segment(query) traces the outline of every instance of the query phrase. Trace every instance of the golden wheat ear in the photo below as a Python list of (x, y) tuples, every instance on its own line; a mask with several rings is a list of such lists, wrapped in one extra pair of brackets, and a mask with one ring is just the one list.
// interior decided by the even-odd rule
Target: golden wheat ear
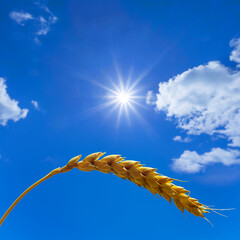
[(76, 168), (82, 171), (90, 171), (97, 170), (104, 173), (112, 173), (121, 178), (130, 180), (138, 186), (143, 187), (147, 189), (156, 196), (158, 195), (165, 198), (167, 201), (171, 202), (173, 200), (178, 209), (184, 214), (184, 209), (196, 216), (201, 217), (205, 219), (204, 213), (209, 213), (209, 210), (214, 211), (216, 210), (211, 208), (198, 202), (198, 200), (193, 198), (189, 196), (190, 192), (182, 187), (177, 186), (172, 183), (175, 179), (163, 176), (156, 172), (157, 169), (148, 167), (143, 167), (143, 165), (136, 161), (129, 160), (125, 160), (119, 155), (109, 155), (99, 159), (106, 153), (98, 152), (89, 155), (80, 162), (81, 155), (75, 157), (70, 160), (67, 165), (61, 168), (60, 167), (53, 170), (48, 174), (44, 177), (35, 183), (22, 193), (14, 202), (4, 214), (0, 221), (0, 227), (8, 215), (22, 198), (29, 192), (38, 185), (44, 181), (55, 175), (60, 173), (64, 173)]

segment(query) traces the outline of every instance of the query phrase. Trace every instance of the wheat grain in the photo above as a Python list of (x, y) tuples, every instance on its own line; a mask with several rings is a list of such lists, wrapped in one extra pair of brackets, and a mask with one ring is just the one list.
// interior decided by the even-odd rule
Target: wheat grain
[(90, 171), (97, 170), (104, 173), (113, 173), (117, 176), (123, 179), (127, 179), (139, 186), (147, 189), (156, 196), (158, 195), (165, 198), (167, 201), (171, 202), (173, 200), (178, 209), (183, 213), (185, 208), (189, 212), (196, 216), (205, 218), (204, 213), (209, 213), (209, 210), (215, 211), (209, 207), (198, 202), (198, 200), (193, 198), (189, 196), (190, 192), (182, 187), (177, 186), (172, 183), (175, 179), (164, 176), (157, 173), (155, 168), (145, 167), (139, 162), (130, 160), (125, 160), (119, 155), (109, 155), (104, 157), (100, 159), (105, 153), (98, 152), (89, 155), (81, 161), (79, 161), (81, 155), (75, 157), (70, 160), (67, 165), (61, 168), (57, 168), (52, 171), (44, 177), (35, 183), (22, 193), (9, 208), (2, 217), (0, 221), (0, 227), (8, 215), (21, 199), (29, 192), (35, 187), (42, 182), (56, 174), (61, 173), (67, 172), (73, 169), (73, 168), (77, 168), (82, 171)]
[(113, 173), (119, 177), (125, 179), (127, 179), (139, 186), (141, 186), (149, 190), (152, 194), (157, 195), (164, 197), (167, 201), (171, 202), (172, 199), (175, 204), (182, 213), (185, 209), (196, 216), (205, 218), (203, 214), (209, 212), (210, 208), (198, 202), (198, 200), (190, 197), (189, 195), (189, 191), (184, 189), (183, 187), (177, 186), (172, 183), (174, 179), (166, 176), (163, 176), (156, 172), (156, 168), (145, 167), (137, 161), (124, 160), (120, 155), (110, 155), (98, 160), (104, 154), (100, 152), (89, 155), (81, 161), (77, 163), (77, 168), (82, 171), (90, 171), (97, 170), (104, 173)]

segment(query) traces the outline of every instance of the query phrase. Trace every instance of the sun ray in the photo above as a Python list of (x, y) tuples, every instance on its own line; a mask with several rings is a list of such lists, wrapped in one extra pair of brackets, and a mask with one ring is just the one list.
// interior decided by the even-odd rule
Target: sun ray
[[(133, 77), (133, 66), (130, 70), (126, 77), (122, 74), (117, 64), (115, 64), (116, 72), (116, 78), (113, 78), (106, 74), (106, 79), (110, 84), (106, 85), (101, 82), (97, 81), (91, 81), (96, 85), (100, 87), (105, 90), (105, 94), (101, 99), (105, 100), (99, 105), (102, 110), (107, 108), (109, 109), (104, 116), (108, 117), (113, 113), (116, 117), (116, 125), (119, 126), (121, 118), (125, 118), (130, 126), (132, 116), (136, 117), (142, 123), (142, 115), (138, 112), (140, 108), (146, 110), (146, 107), (144, 106), (145, 98), (147, 98), (140, 93), (144, 91), (144, 88), (138, 85), (141, 80), (148, 74), (151, 69), (151, 66), (144, 71), (136, 78)], [(100, 111), (98, 109), (96, 112)]]
[[(111, 113), (115, 111), (118, 107), (117, 119), (116, 124), (119, 125), (122, 115), (125, 115), (129, 124), (130, 124), (130, 110), (136, 115), (137, 110), (136, 110), (135, 106), (139, 106), (144, 107), (137, 101), (144, 98), (143, 96), (139, 96), (138, 94), (138, 90), (136, 87), (137, 84), (135, 82), (131, 84), (132, 76), (132, 71), (129, 73), (127, 78), (125, 82), (124, 83), (123, 77), (121, 73), (117, 67), (117, 81), (113, 81), (111, 78), (110, 82), (113, 88), (103, 86), (105, 90), (107, 90), (108, 94), (106, 95), (106, 99), (109, 100), (109, 105), (113, 105), (111, 110), (110, 111)], [(134, 111), (131, 110), (134, 109)], [(139, 82), (139, 77), (138, 80)]]

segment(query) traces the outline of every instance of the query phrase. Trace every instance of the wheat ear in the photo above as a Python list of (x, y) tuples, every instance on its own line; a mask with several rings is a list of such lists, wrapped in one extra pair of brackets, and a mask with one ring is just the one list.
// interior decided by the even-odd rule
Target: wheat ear
[(105, 153), (98, 152), (89, 155), (81, 161), (79, 161), (81, 155), (75, 157), (70, 160), (67, 165), (61, 168), (57, 168), (52, 171), (47, 175), (35, 183), (22, 193), (9, 208), (3, 216), (0, 221), (0, 227), (8, 215), (21, 199), (36, 186), (44, 181), (57, 174), (67, 172), (73, 169), (73, 168), (77, 168), (82, 171), (90, 171), (97, 170), (104, 173), (112, 173), (123, 179), (127, 179), (133, 182), (137, 185), (145, 188), (155, 195), (158, 195), (165, 198), (167, 201), (171, 202), (172, 199), (178, 208), (183, 213), (185, 209), (191, 213), (196, 216), (205, 218), (203, 213), (209, 213), (209, 210), (214, 210), (198, 202), (198, 200), (190, 197), (189, 195), (189, 191), (184, 189), (183, 187), (177, 186), (172, 183), (175, 179), (164, 176), (157, 173), (155, 168), (145, 167), (137, 161), (128, 160), (124, 160), (120, 155), (109, 155), (100, 159)]

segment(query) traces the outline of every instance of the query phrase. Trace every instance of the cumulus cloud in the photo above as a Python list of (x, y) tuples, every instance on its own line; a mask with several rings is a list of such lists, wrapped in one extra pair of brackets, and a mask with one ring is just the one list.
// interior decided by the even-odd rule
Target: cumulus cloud
[(32, 20), (33, 18), (33, 17), (30, 13), (26, 12), (21, 12), (23, 11), (18, 12), (16, 11), (12, 11), (12, 13), (11, 11), (9, 15), (10, 17), (10, 18), (17, 22), (19, 24), (23, 26), (25, 25), (25, 24), (28, 20)]
[(176, 136), (172, 139), (175, 141), (182, 142), (187, 143), (185, 142), (190, 142), (191, 141), (190, 138), (186, 137), (187, 138), (183, 138), (180, 136)]
[(12, 120), (16, 122), (22, 118), (23, 119), (27, 116), (28, 110), (29, 109), (21, 109), (18, 105), (18, 101), (11, 99), (7, 92), (7, 87), (5, 79), (1, 78), (0, 79), (0, 124), (4, 126), (7, 124), (8, 120)]
[(218, 133), (227, 137), (230, 141), (229, 145), (234, 146), (240, 146), (240, 128), (238, 127), (240, 123), (240, 72), (231, 70), (217, 61), (211, 61), (205, 65), (201, 65), (188, 70), (180, 74), (166, 82), (159, 84), (159, 92), (157, 95), (157, 100), (155, 103), (158, 110), (165, 111), (168, 117), (173, 118), (177, 121), (178, 127), (186, 130), (188, 134), (198, 135), (203, 133), (210, 134)]
[(240, 67), (240, 38), (238, 39), (232, 39), (230, 42), (230, 46), (234, 48), (231, 53), (230, 58), (230, 60), (235, 62), (238, 63), (237, 67)]
[(189, 150), (184, 151), (182, 155), (177, 159), (173, 159), (172, 167), (174, 171), (189, 173), (196, 173), (204, 170), (207, 165), (210, 165), (218, 163), (228, 166), (240, 164), (240, 151), (232, 149), (226, 149), (226, 150), (219, 148), (214, 148), (209, 152), (207, 152), (201, 155), (199, 154), (195, 151), (187, 151)]
[[(204, 133), (210, 135), (216, 134), (225, 137), (228, 141), (228, 147), (240, 148), (240, 71), (232, 69), (222, 64), (218, 61), (211, 61), (206, 64), (199, 65), (173, 77), (166, 82), (159, 82), (159, 92), (157, 93), (155, 102), (148, 101), (154, 105), (158, 111), (163, 111), (166, 113), (168, 120), (176, 121), (177, 127), (186, 130), (187, 134), (199, 135)], [(210, 152), (200, 155), (196, 152), (186, 151), (182, 154), (180, 158), (174, 160), (173, 169), (188, 172), (197, 172), (203, 170), (205, 165), (216, 163), (221, 163), (225, 165), (235, 164), (239, 162), (239, 151), (236, 150), (215, 148)], [(230, 60), (240, 63), (240, 39), (234, 39), (229, 43), (234, 49), (231, 53)], [(174, 140), (178, 142), (182, 140), (181, 136), (176, 136)], [(222, 160), (226, 157), (227, 163)], [(151, 91), (151, 100), (153, 94)]]
[(39, 105), (37, 101), (32, 100), (31, 102), (35, 109), (39, 110)]
[(26, 21), (31, 21), (34, 27), (38, 28), (37, 29), (34, 34), (35, 36), (34, 38), (35, 42), (40, 43), (39, 36), (43, 36), (47, 34), (50, 30), (52, 25), (56, 23), (58, 19), (49, 9), (47, 6), (36, 3), (37, 7), (38, 6), (41, 11), (41, 15), (37, 16), (33, 16), (33, 15), (27, 12), (19, 11), (20, 12), (14, 11), (10, 12), (10, 17), (19, 24), (23, 26), (25, 25)]

